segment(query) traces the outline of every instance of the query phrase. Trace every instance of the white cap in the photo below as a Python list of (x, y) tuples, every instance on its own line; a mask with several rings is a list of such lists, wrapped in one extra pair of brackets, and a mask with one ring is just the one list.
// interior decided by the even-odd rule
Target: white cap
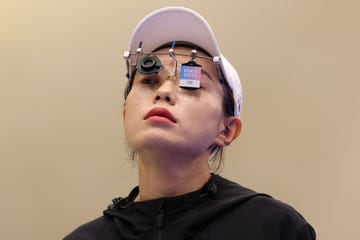
[(144, 17), (137, 25), (132, 34), (130, 41), (130, 51), (136, 51), (140, 42), (143, 42), (142, 49), (145, 52), (150, 52), (164, 44), (175, 41), (185, 41), (197, 45), (209, 53), (212, 57), (216, 56), (220, 56), (220, 64), (225, 76), (226, 81), (232, 90), (234, 97), (234, 112), (235, 116), (240, 116), (242, 100), (242, 86), (237, 72), (230, 63), (221, 53), (214, 34), (210, 26), (204, 18), (198, 13), (190, 9), (182, 7), (165, 7), (157, 10)]

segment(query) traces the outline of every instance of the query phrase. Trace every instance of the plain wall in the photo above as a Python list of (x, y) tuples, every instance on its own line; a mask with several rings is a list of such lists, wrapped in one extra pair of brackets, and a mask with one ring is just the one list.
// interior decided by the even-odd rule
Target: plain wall
[(336, 240), (340, 239), (355, 240), (360, 239), (358, 223), (360, 195), (360, 123), (359, 12), (359, 1), (294, 1), (241, 0), (225, 1), (113, 1), (65, 0), (61, 1), (43, 0), (5, 0), (0, 3), (0, 195), (0, 240), (35, 239), (39, 240), (60, 239), (79, 225), (100, 216), (113, 197), (126, 195), (136, 185), (137, 169), (127, 156), (122, 125), (122, 114), (125, 65), (121, 55), (127, 48), (130, 35), (137, 22), (145, 15), (153, 10), (171, 4), (191, 7), (201, 13), (213, 28), (223, 53), (237, 67), (244, 89), (243, 132), (227, 151), (225, 167), (221, 175), (261, 192), (265, 192), (295, 207), (315, 227), (319, 239)]

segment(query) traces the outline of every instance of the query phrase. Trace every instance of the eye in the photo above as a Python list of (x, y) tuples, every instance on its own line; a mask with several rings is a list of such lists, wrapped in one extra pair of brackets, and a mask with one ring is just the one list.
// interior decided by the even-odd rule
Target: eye
[(158, 83), (159, 81), (158, 79), (154, 78), (145, 78), (141, 80), (141, 83), (145, 85), (153, 85)]

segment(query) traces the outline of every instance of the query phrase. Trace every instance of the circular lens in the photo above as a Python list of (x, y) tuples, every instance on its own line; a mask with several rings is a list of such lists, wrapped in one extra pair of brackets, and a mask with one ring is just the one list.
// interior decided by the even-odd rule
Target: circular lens
[(142, 61), (141, 65), (143, 69), (148, 70), (152, 68), (156, 63), (152, 58), (146, 58)]
[(140, 60), (137, 64), (136, 66), (136, 70), (142, 74), (147, 75), (153, 74), (157, 74), (161, 67), (161, 61), (156, 56), (152, 55), (148, 55), (141, 59)]

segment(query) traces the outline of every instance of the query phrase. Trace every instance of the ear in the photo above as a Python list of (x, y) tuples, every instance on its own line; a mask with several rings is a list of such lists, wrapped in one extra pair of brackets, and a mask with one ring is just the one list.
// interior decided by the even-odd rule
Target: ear
[(238, 137), (241, 131), (242, 125), (240, 118), (233, 116), (229, 117), (227, 117), (224, 121), (224, 129), (220, 132), (219, 132), (217, 138), (216, 136), (215, 142), (218, 146), (223, 147), (230, 144), (230, 143)]

